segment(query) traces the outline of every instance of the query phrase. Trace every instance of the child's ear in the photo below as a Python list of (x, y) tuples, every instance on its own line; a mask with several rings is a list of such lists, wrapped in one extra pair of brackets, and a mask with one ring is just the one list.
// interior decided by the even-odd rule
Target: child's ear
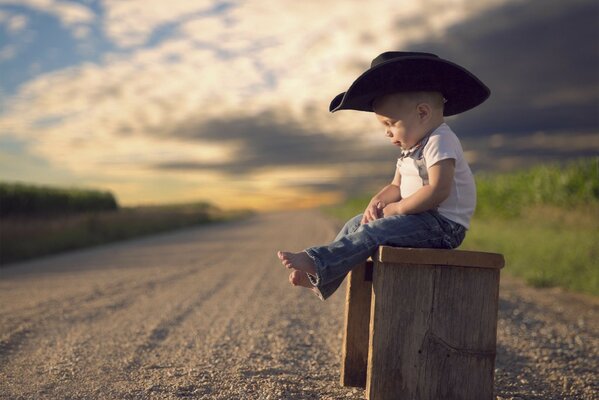
[(417, 105), (417, 110), (418, 116), (420, 120), (424, 120), (428, 118), (431, 114), (432, 110), (429, 104), (425, 103), (421, 103)]

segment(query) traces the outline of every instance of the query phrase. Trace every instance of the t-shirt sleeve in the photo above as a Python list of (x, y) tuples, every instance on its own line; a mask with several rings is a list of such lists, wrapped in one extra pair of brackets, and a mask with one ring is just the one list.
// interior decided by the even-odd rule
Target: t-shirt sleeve
[(458, 160), (458, 145), (452, 135), (443, 133), (444, 134), (431, 135), (431, 136), (423, 151), (423, 154), (428, 168), (440, 161), (446, 159), (451, 159)]

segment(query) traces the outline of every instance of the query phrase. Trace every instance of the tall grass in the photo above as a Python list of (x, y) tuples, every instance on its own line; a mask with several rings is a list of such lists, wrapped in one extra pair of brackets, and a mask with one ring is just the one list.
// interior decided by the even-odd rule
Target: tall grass
[(522, 278), (529, 284), (538, 287), (548, 287), (559, 286), (580, 292), (599, 295), (599, 206), (589, 205), (566, 209), (558, 207), (538, 205), (526, 208), (518, 218), (488, 217), (475, 217), (462, 245), (462, 249), (503, 253), (506, 259), (505, 272)]
[(540, 165), (530, 169), (518, 172), (505, 174), (481, 174), (476, 177), (478, 200), (476, 216), (492, 216), (515, 217), (520, 216), (525, 208), (538, 205), (552, 205), (566, 208), (579, 207), (599, 201), (599, 157), (595, 158), (583, 159), (567, 164), (554, 164)]
[(64, 188), (17, 183), (0, 182), (0, 216), (17, 215), (17, 214), (42, 215), (61, 214), (79, 212), (114, 210), (118, 209), (118, 204), (112, 193), (105, 191), (71, 188)]
[[(503, 253), (506, 259), (505, 273), (521, 277), (529, 284), (542, 287), (559, 286), (581, 292), (599, 295), (599, 158), (589, 158), (566, 164), (548, 164), (517, 172), (498, 174), (479, 174), (475, 177), (477, 186), (477, 208), (465, 241), (460, 248), (465, 249)], [(351, 199), (337, 207), (328, 208), (327, 212), (343, 220), (363, 211), (370, 198), (368, 195)]]
[(69, 213), (63, 208), (41, 207), (46, 211), (42, 213), (35, 212), (29, 213), (16, 212), (9, 215), (2, 215), (0, 227), (0, 267), (10, 263), (59, 252), (111, 242), (195, 225), (227, 220), (247, 215), (249, 211), (240, 210), (232, 211), (224, 211), (205, 201), (191, 204), (136, 207), (124, 207), (117, 210), (81, 211), (79, 207), (69, 208)]

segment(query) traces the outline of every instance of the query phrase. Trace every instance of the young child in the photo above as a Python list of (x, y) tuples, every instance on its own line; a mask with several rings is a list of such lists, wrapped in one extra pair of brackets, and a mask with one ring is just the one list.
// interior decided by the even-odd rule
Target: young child
[(363, 213), (348, 221), (331, 244), (308, 248), (298, 253), (278, 251), (278, 256), (284, 265), (292, 270), (289, 279), (292, 284), (311, 288), (323, 302), (337, 289), (349, 271), (374, 253), (380, 245), (403, 247), (456, 248), (463, 240), (475, 207), (476, 191), (473, 176), (463, 154), (459, 139), (444, 121), (444, 117), (461, 113), (484, 102), (490, 95), (489, 89), (472, 74), (462, 67), (429, 53), (402, 52), (386, 52), (373, 59), (370, 69), (356, 79), (347, 91), (335, 97), (330, 106), (330, 112), (346, 109), (373, 112), (393, 145), (402, 148), (393, 180), (373, 197)]

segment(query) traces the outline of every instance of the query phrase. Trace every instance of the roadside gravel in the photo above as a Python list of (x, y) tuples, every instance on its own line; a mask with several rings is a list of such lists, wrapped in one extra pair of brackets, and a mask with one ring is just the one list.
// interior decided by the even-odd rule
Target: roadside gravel
[[(200, 227), (45, 258), (0, 269), (0, 399), (112, 398), (133, 399), (362, 399), (363, 390), (340, 387), (338, 378), (345, 286), (324, 303), (306, 290), (289, 286), (288, 273), (276, 259), (276, 249), (297, 250), (332, 238), (340, 224), (312, 210), (257, 215), (246, 220)], [(497, 399), (598, 399), (599, 343), (599, 300), (554, 289), (532, 289), (503, 275), (500, 297), (496, 383)]]

